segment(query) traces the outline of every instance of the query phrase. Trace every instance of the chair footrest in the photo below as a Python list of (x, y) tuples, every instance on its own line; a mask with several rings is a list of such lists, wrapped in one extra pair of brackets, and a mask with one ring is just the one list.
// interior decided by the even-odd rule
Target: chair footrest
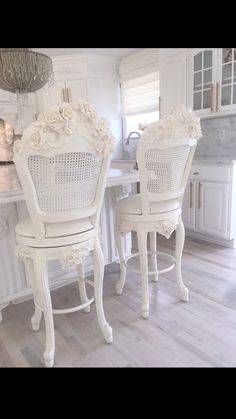
[[(149, 276), (150, 275), (153, 275), (165, 273), (175, 268), (175, 263), (176, 265), (175, 259), (173, 256), (165, 252), (158, 252), (160, 251), (152, 252), (148, 251), (147, 254), (153, 254), (160, 255), (164, 256), (167, 260), (168, 261), (172, 262), (172, 264), (166, 268), (160, 270), (154, 271), (148, 271)], [(129, 267), (128, 261), (133, 258), (139, 256), (139, 252), (138, 252), (129, 256), (125, 259), (124, 263), (127, 269), (136, 273), (141, 273), (140, 270), (134, 268), (130, 266)]]
[(95, 299), (93, 296), (89, 301), (83, 304), (81, 304), (75, 307), (63, 309), (54, 309), (52, 310), (53, 314), (63, 314), (75, 312), (81, 310), (85, 308), (96, 300)]

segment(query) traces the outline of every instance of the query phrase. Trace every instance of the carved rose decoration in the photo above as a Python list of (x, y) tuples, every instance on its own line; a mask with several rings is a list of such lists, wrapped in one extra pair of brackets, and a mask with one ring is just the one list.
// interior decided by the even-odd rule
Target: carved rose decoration
[(174, 108), (167, 116), (160, 120), (149, 125), (142, 135), (142, 141), (148, 142), (157, 141), (161, 147), (165, 148), (165, 146), (171, 145), (173, 142), (173, 145), (184, 143), (183, 139), (189, 139), (189, 144), (195, 144), (197, 139), (202, 136), (200, 120), (194, 113), (184, 105), (181, 105)]
[(43, 139), (43, 138), (39, 131), (38, 131), (33, 134), (32, 135), (30, 141), (30, 145), (35, 148), (41, 148), (45, 143), (45, 139)]
[(80, 113), (80, 118), (81, 120), (85, 120), (94, 121), (92, 120), (96, 119), (96, 113), (87, 102), (86, 102), (79, 103), (78, 108), (78, 109)]
[(30, 146), (37, 149), (47, 149), (59, 147), (70, 140), (71, 134), (78, 133), (78, 139), (80, 134), (92, 142), (98, 155), (104, 157), (113, 151), (113, 136), (106, 120), (98, 118), (92, 107), (86, 102), (81, 101), (76, 104), (72, 104), (64, 103), (55, 110), (50, 110), (39, 115), (36, 122), (35, 120), (25, 131), (21, 140), (17, 142), (14, 147), (14, 153), (21, 152), (25, 147)]
[(62, 122), (68, 122), (72, 120), (74, 115), (74, 113), (72, 109), (69, 104), (63, 104), (63, 105), (59, 107), (58, 114), (58, 115)]
[(98, 121), (94, 128), (93, 135), (97, 140), (96, 147), (96, 149), (97, 153), (104, 157), (113, 151), (113, 138), (110, 132), (109, 131), (108, 125), (106, 120), (102, 119)]

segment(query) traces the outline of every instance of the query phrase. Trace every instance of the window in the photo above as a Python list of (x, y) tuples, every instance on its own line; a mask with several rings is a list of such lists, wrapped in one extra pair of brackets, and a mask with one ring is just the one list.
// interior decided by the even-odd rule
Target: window
[(135, 131), (142, 132), (149, 123), (159, 120), (159, 66), (158, 51), (155, 49), (146, 49), (142, 51), (124, 59), (121, 63), (119, 71), (120, 72), (121, 90), (122, 115), (123, 123), (123, 136), (127, 137), (130, 132)]
[(139, 132), (141, 134), (148, 125), (153, 122), (158, 120), (159, 118), (159, 111), (153, 111), (155, 112), (150, 112), (133, 115), (127, 115), (125, 118), (125, 129), (126, 133), (129, 133), (133, 131)]

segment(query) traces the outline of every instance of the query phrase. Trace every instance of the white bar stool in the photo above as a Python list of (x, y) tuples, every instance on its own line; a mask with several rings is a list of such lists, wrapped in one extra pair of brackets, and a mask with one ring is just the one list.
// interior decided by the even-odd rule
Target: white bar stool
[[(201, 129), (199, 119), (183, 105), (174, 109), (172, 113), (159, 121), (152, 124), (147, 128), (138, 143), (137, 152), (137, 160), (140, 176), (140, 194), (132, 195), (120, 201), (117, 205), (116, 238), (116, 242), (120, 260), (120, 278), (116, 286), (116, 293), (121, 295), (125, 283), (127, 267), (136, 272), (140, 272), (127, 264), (130, 259), (139, 255), (142, 284), (142, 318), (149, 318), (149, 299), (148, 278), (149, 274), (154, 276), (154, 281), (158, 281), (158, 275), (176, 268), (176, 278), (182, 301), (186, 302), (189, 298), (188, 290), (183, 283), (181, 271), (181, 263), (185, 237), (185, 231), (181, 216), (181, 205), (198, 139), (201, 135)], [(176, 229), (175, 257), (166, 253), (156, 251), (156, 232), (169, 238)], [(123, 235), (132, 231), (136, 231), (138, 242), (138, 253), (125, 258)], [(163, 255), (171, 264), (166, 268), (158, 271), (156, 255)], [(151, 254), (152, 271), (148, 272), (148, 253)], [(150, 252), (147, 252), (147, 237), (150, 233)]]
[[(18, 174), (25, 196), (30, 219), (21, 221), (16, 225), (17, 255), (27, 264), (31, 279), (35, 305), (35, 312), (31, 320), (33, 331), (39, 330), (42, 312), (44, 313), (46, 333), (46, 342), (44, 354), (45, 365), (50, 368), (54, 363), (55, 344), (53, 314), (70, 313), (83, 309), (88, 312), (93, 301), (95, 300), (98, 322), (106, 343), (112, 343), (112, 329), (106, 320), (103, 308), (103, 292), (104, 258), (99, 239), (99, 220), (113, 144), (113, 137), (106, 121), (98, 118), (88, 103), (81, 102), (74, 105), (64, 104), (43, 114), (25, 130), (22, 139), (14, 143), (14, 160)], [(72, 308), (52, 310), (51, 300), (47, 269), (47, 261), (59, 259), (63, 267), (74, 264), (78, 266), (78, 278), (80, 295), (82, 304)], [(85, 258), (91, 251), (93, 255), (94, 267), (94, 282), (84, 279), (83, 264)], [(85, 282), (94, 286), (94, 297), (89, 300), (86, 293)]]

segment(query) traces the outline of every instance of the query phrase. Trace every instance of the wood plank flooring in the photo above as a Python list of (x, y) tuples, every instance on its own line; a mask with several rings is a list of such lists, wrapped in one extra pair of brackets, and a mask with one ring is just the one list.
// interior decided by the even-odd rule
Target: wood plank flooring
[[(107, 319), (113, 328), (114, 343), (110, 345), (105, 343), (98, 327), (94, 303), (91, 307), (91, 312), (87, 314), (83, 312), (54, 316), (56, 343), (55, 367), (236, 367), (236, 250), (186, 238), (182, 265), (183, 279), (190, 292), (190, 303), (180, 302), (175, 280), (175, 270), (159, 276), (159, 283), (152, 283), (150, 278), (150, 316), (148, 320), (141, 319), (141, 283), (139, 275), (129, 272), (122, 296), (115, 295), (115, 284), (119, 276), (119, 265), (115, 263), (106, 268), (104, 283), (104, 308)], [(44, 321), (39, 332), (32, 332), (29, 321), (33, 311), (33, 302), (30, 300), (16, 305), (11, 304), (3, 310), (3, 320), (0, 326), (0, 367), (43, 367), (43, 355), (45, 334)], [(75, 283), (52, 292), (53, 308), (60, 308), (79, 303), (77, 285)], [(161, 237), (158, 244), (159, 250), (173, 253), (174, 239), (166, 240)], [(90, 296), (92, 292), (91, 286), (87, 291)], [(164, 265), (160, 260), (159, 267)]]

